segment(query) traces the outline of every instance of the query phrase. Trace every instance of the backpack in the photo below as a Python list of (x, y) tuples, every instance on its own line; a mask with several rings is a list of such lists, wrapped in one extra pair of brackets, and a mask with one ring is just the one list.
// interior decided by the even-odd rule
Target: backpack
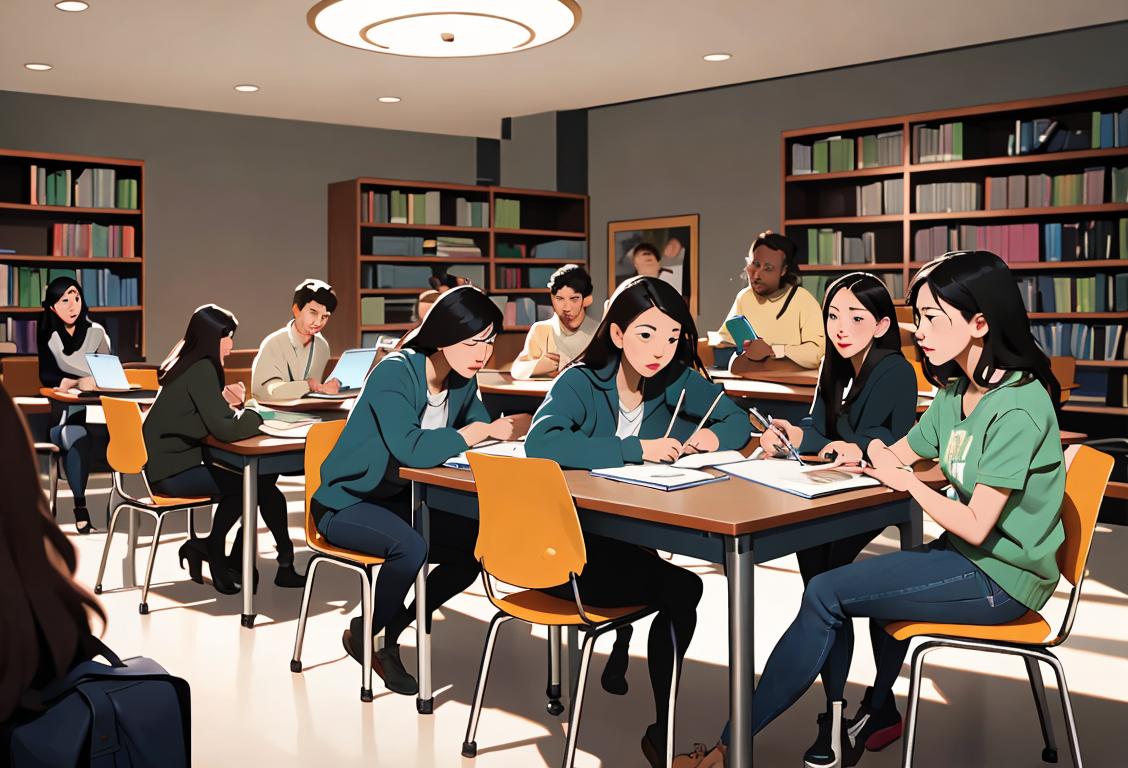
[(37, 692), (43, 711), (10, 727), (7, 759), (13, 768), (185, 768), (191, 765), (190, 712), (190, 687), (185, 680), (169, 675), (157, 662), (141, 656), (123, 660), (96, 638), (89, 638), (90, 648), (109, 661), (109, 665), (91, 660), (78, 663), (66, 676)]

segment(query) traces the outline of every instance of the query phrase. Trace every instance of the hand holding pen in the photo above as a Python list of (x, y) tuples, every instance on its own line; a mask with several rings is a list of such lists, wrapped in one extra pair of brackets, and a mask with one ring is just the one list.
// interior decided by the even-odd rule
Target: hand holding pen
[(779, 438), (779, 441), (786, 450), (786, 454), (797, 461), (801, 465), (806, 465), (793, 444), (787, 432), (793, 426), (783, 420), (775, 421), (770, 415), (766, 416), (762, 414), (755, 408), (751, 408), (750, 413), (760, 424), (765, 435), (772, 433)]

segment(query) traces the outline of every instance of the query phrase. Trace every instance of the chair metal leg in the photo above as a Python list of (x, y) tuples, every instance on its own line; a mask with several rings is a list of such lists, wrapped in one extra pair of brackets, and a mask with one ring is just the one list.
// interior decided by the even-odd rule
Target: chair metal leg
[(1046, 651), (1038, 655), (1054, 668), (1065, 717), (1066, 729), (1073, 763), (1076, 768), (1082, 768), (1081, 751), (1074, 714), (1063, 668), (1056, 656)]
[(547, 712), (555, 717), (559, 715), (565, 710), (560, 700), (562, 694), (561, 679), (561, 641), (562, 632), (560, 626), (549, 626), (548, 631), (548, 672), (549, 680), (546, 692), (548, 700), (546, 707)]
[(373, 601), (372, 580), (366, 570), (360, 573), (362, 585), (362, 623), (363, 627), (362, 660), (362, 684), (360, 697), (363, 702), (369, 702), (373, 701), (372, 678), (372, 645)]
[(150, 550), (142, 590), (141, 601), (139, 607), (140, 614), (147, 615), (149, 611), (147, 603), (147, 598), (157, 550), (159, 545), (161, 532), (166, 515), (156, 515), (155, 528), (150, 544)]
[(587, 676), (591, 657), (597, 633), (588, 632), (583, 645), (579, 672), (569, 723), (567, 744), (562, 768), (572, 768), (578, 739), (578, 733)]
[(52, 453), (48, 455), (48, 473), (50, 489), (50, 509), (53, 518), (57, 518), (57, 500), (60, 469), (60, 453)]
[(117, 505), (113, 510), (107, 532), (106, 538), (94, 588), (95, 594), (102, 594), (102, 581), (118, 517), (119, 512), (126, 505)]
[(315, 555), (308, 564), (306, 583), (304, 587), (295, 640), (293, 653), (290, 665), (291, 673), (302, 673), (301, 656), (308, 614), (308, 610), (316, 574), (319, 565), (324, 562), (324, 558)]
[(902, 768), (911, 768), (912, 764), (920, 695), (921, 680), (924, 658), (935, 646), (925, 643), (915, 650), (912, 657), (909, 699), (906, 711), (903, 736), (904, 740)]
[(668, 704), (666, 746), (665, 764), (668, 768), (672, 765), (674, 753), (675, 721), (675, 710), (680, 673), (679, 652), (676, 636), (672, 621), (669, 628), (673, 652), (673, 660), (671, 681)]
[(1044, 749), (1042, 753), (1043, 762), (1054, 763), (1058, 761), (1057, 751), (1051, 718), (1049, 714), (1047, 698), (1038, 660), (1030, 656), (1023, 657), (1026, 666), (1039, 720), (1044, 742)]
[(465, 757), (472, 758), (476, 756), (476, 732), (493, 652), (500, 626), (511, 618), (503, 612), (498, 612), (491, 621), (488, 629), (478, 678), (476, 684), (473, 703), (461, 754)]

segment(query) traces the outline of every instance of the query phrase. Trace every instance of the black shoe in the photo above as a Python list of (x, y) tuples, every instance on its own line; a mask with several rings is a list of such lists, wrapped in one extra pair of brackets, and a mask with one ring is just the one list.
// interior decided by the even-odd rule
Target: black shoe
[(91, 521), (88, 509), (83, 506), (74, 506), (75, 527), (77, 532), (81, 535), (87, 535), (95, 530)]
[(655, 723), (648, 726), (641, 740), (641, 747), (643, 754), (651, 768), (665, 768), (666, 764), (666, 724)]
[[(373, 671), (383, 679), (386, 689), (404, 695), (413, 696), (418, 693), (418, 682), (404, 667), (400, 659), (398, 645), (375, 651), (374, 641), (371, 662)], [(342, 634), (342, 643), (348, 655), (358, 663), (362, 663), (363, 645), (361, 631), (355, 632), (350, 628)], [(354, 618), (354, 623), (360, 621)]]
[[(828, 702), (826, 711), (817, 716), (818, 734), (815, 741), (807, 750), (804, 755), (804, 767), (809, 768), (823, 768), (841, 765), (842, 737), (846, 730), (842, 714), (845, 706), (844, 702)], [(839, 728), (834, 728), (836, 715)], [(837, 744), (835, 737), (835, 731), (837, 731)]]
[(228, 577), (227, 560), (222, 540), (217, 542), (210, 537), (204, 540), (206, 555), (212, 579), (213, 586), (219, 594), (230, 595), (238, 593), (239, 587)]
[(873, 689), (868, 687), (856, 715), (848, 721), (843, 741), (847, 767), (856, 765), (865, 751), (880, 751), (899, 739), (902, 735), (903, 723), (891, 692), (886, 695), (885, 701), (881, 707), (876, 709), (871, 704)]
[[(241, 565), (232, 566), (229, 558), (226, 570), (227, 577), (235, 586), (237, 590), (241, 590), (242, 584), (242, 570)], [(257, 594), (259, 582), (259, 573), (257, 565), (254, 570), (253, 579), (253, 592)]]
[(199, 584), (203, 584), (202, 565), (205, 555), (202, 545), (202, 540), (196, 539), (187, 541), (180, 547), (178, 552), (181, 568), (185, 568), (185, 561), (187, 561), (187, 567), (191, 580)]
[(601, 676), (601, 683), (604, 690), (615, 695), (624, 695), (630, 690), (625, 677), (629, 660), (629, 643), (634, 630), (630, 624), (617, 629), (616, 639)]
[(305, 586), (306, 576), (297, 572), (292, 563), (284, 566), (279, 564), (274, 581), (274, 585), (284, 588), (301, 588)]

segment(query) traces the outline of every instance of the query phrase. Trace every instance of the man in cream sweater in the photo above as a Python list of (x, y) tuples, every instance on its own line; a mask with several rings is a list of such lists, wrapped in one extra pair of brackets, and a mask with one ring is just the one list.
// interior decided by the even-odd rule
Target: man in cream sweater
[(581, 265), (565, 265), (552, 274), (548, 283), (554, 314), (552, 318), (534, 323), (528, 333), (523, 350), (512, 365), (513, 378), (554, 377), (586, 348), (598, 326), (598, 321), (588, 313), (592, 301), (593, 285), (590, 275)]
[(284, 327), (266, 337), (261, 344), (252, 364), (252, 396), (258, 400), (286, 400), (299, 398), (311, 392), (338, 393), (340, 383), (335, 379), (322, 383), (321, 379), (330, 356), (330, 346), (321, 334), (337, 304), (337, 299), (328, 283), (314, 279), (307, 279), (297, 286), (293, 297), (292, 308), (293, 319)]

